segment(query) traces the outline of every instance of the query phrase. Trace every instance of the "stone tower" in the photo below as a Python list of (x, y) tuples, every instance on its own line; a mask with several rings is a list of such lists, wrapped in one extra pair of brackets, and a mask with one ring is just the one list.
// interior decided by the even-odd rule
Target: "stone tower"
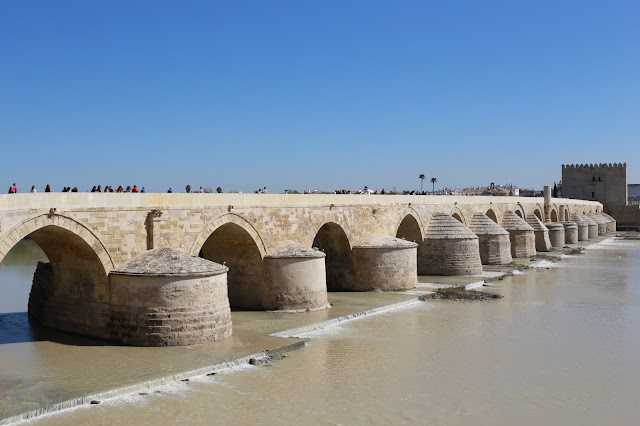
[(606, 212), (615, 212), (625, 207), (628, 203), (627, 180), (627, 167), (626, 163), (613, 163), (615, 164), (562, 165), (562, 193), (564, 197), (578, 199), (598, 201), (602, 203)]

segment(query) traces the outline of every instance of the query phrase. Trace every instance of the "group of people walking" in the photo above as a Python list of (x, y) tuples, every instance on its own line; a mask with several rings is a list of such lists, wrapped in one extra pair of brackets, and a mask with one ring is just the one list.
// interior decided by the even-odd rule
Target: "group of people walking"
[(146, 191), (145, 187), (142, 187), (142, 189), (138, 189), (136, 185), (133, 185), (133, 189), (131, 186), (127, 186), (126, 190), (121, 184), (115, 191), (111, 186), (105, 186), (104, 191), (103, 192), (101, 185), (93, 186), (91, 192), (120, 193), (145, 193)]
[[(146, 193), (145, 187), (142, 187), (142, 189), (138, 189), (136, 185), (133, 185), (133, 187), (129, 186), (125, 189), (121, 184), (115, 191), (111, 186), (105, 186), (104, 191), (101, 185), (93, 186), (90, 192), (102, 192), (109, 193), (107, 192), (120, 193)], [(13, 194), (18, 193), (18, 189), (16, 183), (13, 183), (9, 188), (8, 194)], [(64, 187), (61, 192), (79, 192), (78, 187)], [(52, 192), (50, 185), (47, 184), (45, 188), (44, 192)], [(30, 192), (35, 194), (37, 191), (36, 186), (32, 185)]]
[[(8, 194), (14, 194), (18, 192), (17, 186), (14, 182), (9, 188)], [(37, 192), (36, 187), (35, 185), (32, 185), (30, 192), (32, 193), (36, 193)], [(51, 192), (51, 190), (50, 185), (46, 185), (45, 192)], [(76, 193), (78, 188), (74, 188)], [(63, 192), (65, 192), (64, 189)]]

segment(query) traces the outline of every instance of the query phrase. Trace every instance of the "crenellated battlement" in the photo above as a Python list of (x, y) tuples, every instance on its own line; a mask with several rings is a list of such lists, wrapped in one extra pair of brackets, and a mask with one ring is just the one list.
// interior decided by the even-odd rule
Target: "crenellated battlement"
[(564, 197), (591, 200), (596, 200), (603, 203), (606, 211), (613, 211), (614, 207), (618, 206), (626, 206), (628, 202), (627, 187), (627, 163), (620, 163), (580, 164), (562, 165), (562, 191)]
[(574, 169), (578, 170), (583, 169), (588, 169), (592, 170), (601, 169), (626, 168), (627, 166), (626, 161), (625, 163), (616, 163), (584, 164), (573, 164), (569, 165), (563, 164), (562, 167), (563, 170), (570, 170)]

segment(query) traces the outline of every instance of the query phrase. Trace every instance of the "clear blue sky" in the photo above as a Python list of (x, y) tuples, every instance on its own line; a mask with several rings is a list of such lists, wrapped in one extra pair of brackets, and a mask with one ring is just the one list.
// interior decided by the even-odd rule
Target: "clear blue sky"
[(187, 184), (248, 192), (266, 185), (273, 193), (288, 188), (419, 188), (418, 174), (438, 177), (438, 186), (458, 187), (512, 182), (521, 187), (541, 187), (561, 178), (561, 163), (628, 162), (630, 184), (640, 182), (640, 1), (370, 1), (134, 1), (64, 1), (0, 0), (0, 183), (18, 182), (22, 192), (35, 183), (41, 191), (48, 182), (57, 190), (68, 184), (85, 191), (95, 184), (146, 186), (152, 190), (181, 189)]

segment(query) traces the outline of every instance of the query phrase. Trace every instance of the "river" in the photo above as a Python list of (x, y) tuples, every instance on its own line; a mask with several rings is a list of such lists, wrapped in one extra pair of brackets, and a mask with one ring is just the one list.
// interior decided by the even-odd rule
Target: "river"
[[(202, 376), (157, 387), (143, 395), (136, 393), (37, 418), (33, 423), (58, 425), (81, 424), (172, 424), (179, 423), (352, 424), (420, 423), (437, 424), (637, 424), (637, 390), (640, 385), (640, 241), (612, 238), (591, 246), (584, 254), (568, 257), (547, 269), (533, 269), (491, 284), (486, 290), (501, 294), (505, 298), (486, 302), (426, 301), (327, 327), (302, 335), (310, 340), (305, 348), (287, 353), (287, 357), (270, 365), (244, 366), (210, 376)], [(95, 373), (99, 375), (100, 360), (126, 356), (128, 361), (109, 373), (127, 375), (144, 367), (145, 350), (123, 354), (129, 347), (78, 345), (59, 340), (37, 350), (47, 363), (34, 366), (33, 381), (21, 381), (26, 391), (18, 394), (42, 398), (39, 379), (50, 375), (48, 362), (57, 357), (41, 351), (60, 351), (70, 344), (76, 356), (88, 356), (95, 362)], [(27, 348), (34, 343), (0, 323), (0, 375), (11, 371), (11, 347)], [(4, 288), (22, 288), (6, 281), (26, 279), (16, 262), (0, 266), (0, 282)], [(17, 298), (25, 311), (28, 290)]]

